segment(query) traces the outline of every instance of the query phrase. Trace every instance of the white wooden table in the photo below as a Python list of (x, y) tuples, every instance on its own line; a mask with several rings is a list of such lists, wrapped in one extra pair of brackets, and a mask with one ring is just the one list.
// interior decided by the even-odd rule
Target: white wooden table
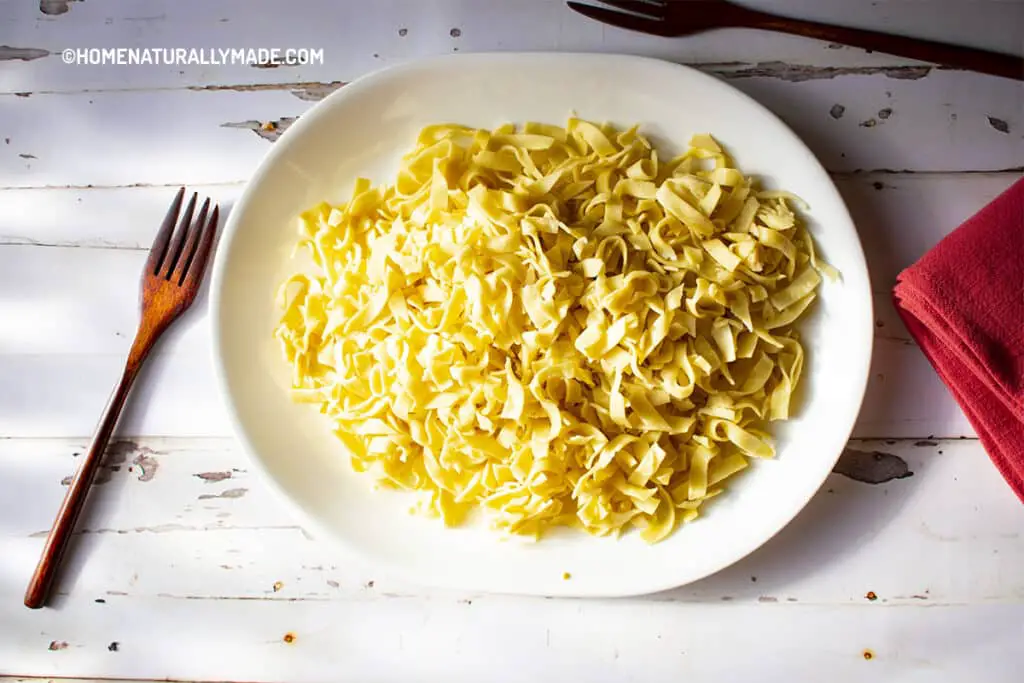
[[(294, 2), (135, 0), (0, 0), (0, 677), (260, 681), (662, 681), (1020, 681), (1024, 667), (1024, 510), (991, 465), (965, 420), (895, 316), (888, 295), (897, 273), (1021, 175), (1024, 158), (1024, 87), (1018, 82), (928, 67), (840, 46), (758, 32), (726, 31), (680, 40), (656, 39), (601, 26), (543, 0), (386, 0)], [(346, 561), (308, 536), (253, 477), (231, 437), (211, 376), (204, 302), (173, 330), (142, 377), (82, 522), (52, 608), (30, 612), (20, 601), (55, 510), (121, 366), (136, 323), (136, 280), (153, 234), (176, 185), (198, 186), (228, 207), (278, 131), (333, 88), (382, 66), (431, 54), (484, 50), (610, 51), (648, 55), (696, 65), (750, 94), (782, 116), (819, 155), (850, 205), (867, 251), (877, 305), (876, 352), (866, 402), (840, 468), (797, 520), (760, 551), (708, 580), (652, 597), (614, 601), (521, 599), (440, 592), (400, 583)], [(749, 4), (809, 17), (1024, 54), (1023, 0), (750, 0)], [(323, 47), (322, 66), (65, 66), (60, 52), (67, 47)]]

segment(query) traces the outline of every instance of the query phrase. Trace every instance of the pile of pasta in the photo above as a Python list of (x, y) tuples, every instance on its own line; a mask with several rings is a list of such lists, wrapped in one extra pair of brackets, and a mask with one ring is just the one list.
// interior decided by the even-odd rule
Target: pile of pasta
[(805, 355), (794, 324), (811, 304), (827, 265), (817, 260), (811, 236), (793, 211), (791, 194), (757, 190), (710, 135), (695, 135), (683, 155), (666, 163), (636, 127), (624, 130), (571, 117), (565, 127), (535, 123), (484, 130), (441, 124), (423, 129), (391, 184), (377, 186), (359, 178), (348, 203), (319, 205), (300, 215), (298, 248), (312, 256), (312, 265), (283, 282), (278, 298), (282, 313), (276, 336), (293, 371), (293, 398), (319, 405), (357, 469), (385, 486), (421, 492), (416, 508), (456, 526), (474, 509), (484, 509), (494, 529), (535, 538), (556, 525), (574, 526), (596, 535), (618, 534), (634, 526), (648, 543), (659, 541), (690, 520), (752, 459), (774, 456), (767, 423), (788, 418)]

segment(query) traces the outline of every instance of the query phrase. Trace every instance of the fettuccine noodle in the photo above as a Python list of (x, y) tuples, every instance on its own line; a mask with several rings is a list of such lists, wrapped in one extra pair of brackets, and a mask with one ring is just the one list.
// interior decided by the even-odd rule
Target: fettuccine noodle
[(774, 457), (767, 422), (787, 418), (805, 360), (795, 323), (812, 302), (827, 265), (816, 259), (812, 239), (793, 211), (787, 192), (759, 192), (709, 135), (694, 136), (685, 155), (665, 163), (636, 128), (623, 131), (572, 118), (565, 128), (536, 123), (479, 130), (448, 124), (425, 127), (391, 184), (378, 186), (359, 178), (347, 204), (320, 204), (301, 215), (299, 247), (312, 255), (314, 274), (297, 273), (280, 287), (281, 321), (275, 333), (293, 370), (293, 397), (319, 406), (350, 456), (352, 466), (383, 485), (423, 492), (420, 509), (456, 526), (475, 508), (484, 508), (497, 530), (534, 537), (556, 525), (571, 525), (600, 536), (638, 527), (644, 540), (656, 543), (692, 519), (750, 459)]

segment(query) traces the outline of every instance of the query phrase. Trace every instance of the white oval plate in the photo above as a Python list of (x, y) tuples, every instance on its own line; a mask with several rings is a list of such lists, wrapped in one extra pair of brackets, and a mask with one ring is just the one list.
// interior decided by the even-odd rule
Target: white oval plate
[[(255, 466), (313, 530), (381, 567), (414, 582), (474, 591), (571, 596), (620, 596), (658, 591), (697, 580), (730, 565), (762, 545), (794, 517), (823, 483), (849, 436), (864, 395), (872, 344), (871, 296), (863, 252), (849, 215), (832, 181), (806, 146), (769, 111), (728, 85), (692, 69), (651, 59), (624, 56), (535, 53), (456, 55), (407, 64), (370, 75), (335, 92), (307, 112), (274, 145), (231, 212), (215, 258), (211, 300), (215, 367), (236, 433)], [(448, 121), (482, 127), (527, 120), (564, 124), (571, 111), (584, 118), (626, 126), (638, 123), (666, 158), (682, 149), (693, 133), (710, 132), (727, 148), (745, 173), (760, 175), (764, 187), (790, 190), (809, 202), (812, 230), (825, 258), (842, 272), (842, 283), (827, 284), (804, 330), (808, 361), (796, 418), (776, 429), (778, 458), (758, 463), (704, 509), (706, 514), (661, 543), (649, 547), (634, 533), (615, 541), (563, 530), (535, 544), (503, 540), (482, 526), (448, 530), (437, 520), (409, 515), (410, 494), (372, 490), (369, 478), (351, 472), (346, 455), (315, 408), (292, 403), (287, 394), (289, 372), (271, 335), (277, 320), (274, 298), (277, 285), (290, 273), (296, 214), (318, 202), (347, 200), (354, 177), (364, 175), (377, 182), (389, 181), (422, 125)]]

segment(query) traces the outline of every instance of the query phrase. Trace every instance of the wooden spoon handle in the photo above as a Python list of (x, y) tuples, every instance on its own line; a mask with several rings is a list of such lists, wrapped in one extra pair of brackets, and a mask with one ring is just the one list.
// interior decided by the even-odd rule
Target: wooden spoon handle
[(150, 334), (140, 332), (133, 343), (124, 372), (105, 409), (91, 443), (67, 491), (45, 543), (43, 551), (25, 594), (24, 603), (28, 608), (37, 609), (45, 605), (65, 551), (98, 469), (133, 383), (154, 339)]
[(780, 17), (756, 11), (742, 12), (744, 26), (794, 34), (933, 63), (938, 65), (974, 71), (1024, 81), (1024, 59), (1010, 55), (966, 47), (860, 29), (843, 27), (796, 19)]

